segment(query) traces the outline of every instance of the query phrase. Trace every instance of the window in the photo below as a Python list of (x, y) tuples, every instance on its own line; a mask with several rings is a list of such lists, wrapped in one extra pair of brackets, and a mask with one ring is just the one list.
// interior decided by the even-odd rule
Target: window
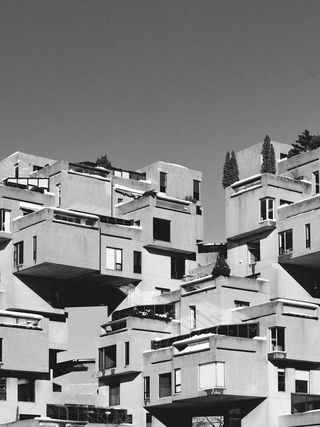
[(146, 427), (152, 427), (152, 415), (150, 413), (146, 413)]
[(34, 402), (35, 400), (35, 380), (29, 379), (20, 379), (22, 378), (18, 379), (18, 401), (29, 402)]
[(62, 392), (62, 387), (61, 385), (54, 382), (52, 384), (52, 391), (55, 392)]
[(213, 362), (199, 365), (199, 389), (206, 389), (219, 388), (217, 387), (224, 388), (225, 386), (225, 366), (224, 362)]
[(182, 279), (185, 274), (185, 259), (183, 258), (175, 257), (171, 257), (171, 279)]
[(160, 173), (160, 192), (166, 193), (167, 183), (167, 173), (161, 172)]
[(170, 289), (169, 288), (155, 287), (155, 288), (160, 294), (161, 295), (165, 293), (171, 292), (170, 291)]
[(33, 260), (36, 261), (37, 259), (37, 236), (33, 236)]
[(106, 247), (106, 268), (111, 270), (115, 270), (122, 271), (122, 249)]
[(320, 193), (320, 186), (319, 171), (316, 171), (312, 174), (314, 175), (315, 189), (315, 194), (316, 194)]
[(141, 266), (142, 256), (141, 252), (137, 251), (134, 251), (133, 255), (134, 261), (133, 259), (134, 264), (134, 268), (133, 269), (134, 273), (142, 274), (141, 273)]
[(150, 377), (148, 376), (146, 377), (144, 377), (144, 400), (150, 400)]
[(3, 361), (3, 340), (4, 339), (0, 338), (0, 363), (4, 362)]
[(104, 371), (106, 369), (110, 369), (116, 367), (116, 345), (112, 345), (107, 347), (101, 348), (99, 348), (99, 369), (100, 371)]
[(123, 198), (117, 198), (117, 202), (118, 204), (123, 202)]
[(285, 385), (285, 369), (282, 369), (278, 368), (278, 391), (283, 391), (283, 393), (286, 389)]
[(0, 377), (0, 400), (6, 400), (6, 386), (7, 382), (6, 377)]
[(280, 204), (279, 202), (280, 206), (286, 205), (289, 205), (293, 203), (292, 201), (288, 201), (286, 200), (280, 199)]
[(196, 327), (196, 307), (197, 306), (193, 305), (189, 307), (190, 309), (190, 329), (195, 329)]
[(33, 165), (33, 172), (41, 170), (43, 167), (44, 166)]
[(272, 327), (274, 328), (270, 328), (270, 350), (271, 352), (280, 351), (285, 351), (285, 328), (281, 327)]
[(253, 241), (248, 243), (247, 245), (248, 251), (248, 261), (249, 265), (256, 264), (256, 262), (260, 261), (260, 240), (256, 240), (258, 241)]
[(193, 180), (193, 198), (198, 201), (200, 200), (200, 181), (196, 180)]
[(310, 248), (311, 246), (311, 231), (310, 222), (309, 224), (305, 224), (305, 234), (306, 244), (306, 248)]
[(129, 365), (130, 357), (130, 351), (129, 342), (125, 342), (124, 345), (125, 343), (125, 366)]
[(260, 199), (260, 222), (268, 220), (274, 220), (274, 199), (272, 198), (262, 198), (264, 199)]
[(289, 253), (291, 253), (293, 249), (293, 238), (292, 229), (284, 231), (280, 233), (279, 234), (279, 255), (283, 255)]
[(171, 221), (158, 218), (153, 218), (153, 237), (155, 240), (159, 240), (167, 242), (170, 242), (170, 222)]
[(246, 301), (234, 300), (234, 303), (235, 307), (239, 308), (240, 307), (246, 307), (250, 306), (250, 302)]
[(4, 209), (0, 209), (0, 231), (6, 232), (10, 232), (10, 220), (11, 212), (8, 210)]
[(18, 178), (19, 176), (19, 160), (14, 166), (14, 174), (15, 178)]
[(179, 368), (174, 370), (174, 393), (176, 394), (181, 393), (181, 369)]
[(310, 373), (309, 371), (295, 370), (295, 392), (298, 393), (309, 393), (309, 381)]
[(159, 397), (161, 398), (171, 396), (171, 373), (165, 373), (163, 374), (159, 374)]
[(22, 241), (15, 244), (14, 245), (14, 267), (17, 268), (22, 265), (23, 265), (24, 259), (24, 242)]
[(120, 405), (120, 383), (118, 383), (109, 386), (109, 406), (115, 406)]

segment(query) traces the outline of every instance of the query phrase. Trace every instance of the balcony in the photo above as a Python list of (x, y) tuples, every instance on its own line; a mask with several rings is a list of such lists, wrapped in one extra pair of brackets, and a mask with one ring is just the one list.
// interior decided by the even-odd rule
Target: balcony
[(13, 187), (21, 189), (25, 189), (41, 193), (48, 192), (49, 190), (49, 179), (47, 178), (32, 178), (28, 177), (22, 178), (23, 177), (15, 178), (9, 177), (3, 180), (3, 184), (8, 187)]
[(297, 393), (292, 393), (291, 396), (291, 413), (293, 414), (305, 412), (312, 411), (320, 410), (320, 395), (311, 394)]

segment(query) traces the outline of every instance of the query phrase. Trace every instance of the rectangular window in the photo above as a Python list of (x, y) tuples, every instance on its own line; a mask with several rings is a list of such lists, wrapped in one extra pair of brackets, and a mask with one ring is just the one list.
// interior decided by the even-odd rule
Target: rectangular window
[(310, 222), (309, 224), (305, 224), (305, 234), (306, 244), (306, 248), (310, 248), (311, 246), (311, 229)]
[(19, 162), (17, 162), (14, 166), (14, 174), (15, 178), (19, 178)]
[(195, 329), (196, 327), (196, 307), (197, 306), (193, 305), (189, 307), (190, 309), (190, 329)]
[(225, 388), (225, 366), (224, 362), (212, 362), (200, 365), (199, 366), (199, 389)]
[(0, 209), (0, 231), (6, 232), (10, 232), (11, 227), (10, 226), (11, 212), (8, 210), (4, 209)]
[(175, 257), (171, 257), (171, 279), (182, 279), (185, 274), (185, 259), (183, 258)]
[(260, 240), (256, 240), (258, 241), (253, 241), (248, 243), (247, 245), (248, 251), (248, 263), (249, 265), (256, 264), (259, 260), (260, 262)]
[(0, 363), (4, 362), (3, 361), (3, 340), (4, 339), (0, 338)]
[(272, 352), (281, 351), (285, 351), (285, 328), (281, 327), (272, 327), (274, 328), (270, 328), (270, 351)]
[(141, 273), (142, 255), (140, 251), (134, 251), (133, 255), (134, 269), (133, 269), (135, 274), (136, 273), (141, 274)]
[(106, 250), (106, 268), (111, 270), (115, 270), (122, 271), (122, 249), (107, 247)]
[(174, 393), (177, 394), (181, 393), (181, 369), (175, 369), (174, 372)]
[(171, 221), (158, 218), (153, 218), (153, 239), (168, 242), (170, 242), (170, 222)]
[(144, 377), (144, 400), (149, 401), (150, 399), (150, 377), (148, 376), (146, 377)]
[(22, 265), (23, 265), (24, 259), (24, 243), (25, 242), (21, 241), (15, 244), (14, 245), (14, 267), (17, 268)]
[(124, 345), (125, 343), (125, 366), (129, 365), (130, 359), (130, 351), (129, 342), (125, 342)]
[(193, 198), (198, 201), (200, 200), (200, 181), (196, 180), (193, 180)]
[(99, 348), (99, 369), (100, 371), (104, 371), (106, 369), (110, 369), (116, 367), (116, 345), (112, 345), (107, 347), (101, 348)]
[(159, 374), (159, 397), (161, 398), (171, 396), (171, 373), (165, 373), (163, 374)]
[(0, 377), (0, 400), (6, 400), (6, 389), (7, 381), (6, 377)]
[(260, 222), (268, 220), (274, 220), (274, 199), (272, 198), (267, 198), (260, 199)]
[(278, 368), (278, 391), (284, 392), (286, 391), (285, 382), (285, 369), (282, 369)]
[(293, 251), (293, 236), (292, 229), (291, 229), (279, 233), (279, 255), (282, 255), (290, 253)]
[(279, 202), (280, 206), (286, 205), (289, 205), (293, 203), (292, 201), (291, 201), (280, 199), (280, 204)]
[(160, 173), (160, 192), (166, 193), (167, 183), (167, 173), (161, 172)]
[(109, 386), (109, 406), (115, 406), (120, 405), (120, 383), (118, 383)]
[(33, 260), (36, 261), (37, 259), (37, 236), (33, 236)]
[(235, 307), (239, 308), (240, 307), (246, 307), (250, 306), (250, 302), (246, 301), (236, 300), (234, 300), (234, 303)]
[(34, 402), (35, 400), (35, 380), (29, 379), (20, 379), (22, 378), (18, 379), (18, 401), (29, 402)]
[(315, 189), (315, 194), (319, 194), (320, 192), (320, 182), (319, 171), (316, 171), (312, 174), (314, 175)]
[(309, 393), (309, 383), (310, 373), (309, 371), (295, 370), (295, 392), (298, 393)]
[(170, 292), (170, 289), (169, 288), (155, 287), (155, 288), (160, 294), (160, 295)]

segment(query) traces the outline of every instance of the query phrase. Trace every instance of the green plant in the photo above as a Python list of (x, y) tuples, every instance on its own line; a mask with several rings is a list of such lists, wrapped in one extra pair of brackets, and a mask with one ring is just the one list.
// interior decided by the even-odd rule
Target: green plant
[(225, 161), (223, 169), (223, 177), (222, 182), (223, 188), (225, 188), (229, 186), (235, 182), (239, 180), (239, 174), (237, 162), (236, 157), (234, 151), (232, 151), (231, 156), (229, 150), (226, 155)]
[(112, 167), (111, 161), (108, 158), (107, 154), (106, 154), (97, 158), (96, 162), (96, 166), (98, 166), (103, 167), (107, 169), (111, 169)]
[(215, 278), (221, 276), (229, 277), (230, 275), (230, 269), (223, 255), (221, 253), (217, 258), (215, 265), (212, 271), (212, 277)]
[(264, 140), (261, 153), (262, 157), (261, 173), (269, 173), (274, 174), (276, 173), (276, 169), (275, 154), (273, 144), (272, 146), (270, 138), (267, 134), (264, 139)]

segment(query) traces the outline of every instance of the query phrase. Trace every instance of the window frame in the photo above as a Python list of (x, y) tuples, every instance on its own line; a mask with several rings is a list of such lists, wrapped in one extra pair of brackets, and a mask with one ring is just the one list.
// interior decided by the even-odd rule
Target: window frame
[(286, 370), (283, 368), (278, 368), (277, 372), (277, 376), (278, 392), (285, 392), (286, 390)]
[[(172, 374), (171, 372), (167, 372), (165, 373), (160, 373), (158, 374), (159, 388), (159, 399), (164, 398), (172, 396)], [(169, 384), (168, 387), (162, 388), (161, 387), (161, 379), (167, 379), (169, 380)], [(164, 394), (164, 392), (168, 393), (169, 394)]]
[(195, 201), (200, 201), (200, 187), (201, 181), (199, 180), (193, 179), (193, 199), (197, 200)]
[(7, 209), (0, 209), (0, 231), (10, 233), (11, 231), (11, 210)]
[(127, 366), (130, 364), (130, 345), (129, 341), (125, 341), (127, 342), (124, 342), (124, 365)]
[[(106, 268), (107, 270), (118, 271), (123, 271), (123, 249), (121, 248), (111, 247), (107, 246), (106, 249)], [(108, 252), (111, 253), (109, 252), (113, 251), (113, 259), (108, 257)], [(117, 262), (119, 261), (118, 254), (120, 254), (120, 261), (122, 262)], [(112, 267), (111, 263), (112, 265), (113, 263), (113, 269)]]
[[(279, 256), (288, 254), (293, 252), (293, 229), (287, 229), (289, 230), (285, 230), (278, 233), (278, 242), (279, 252)], [(288, 247), (288, 241), (290, 242), (291, 239), (291, 247)], [(288, 237), (291, 236), (290, 238)]]
[[(120, 405), (120, 382), (112, 384), (109, 385), (109, 406), (111, 407)], [(115, 391), (117, 393), (111, 393), (111, 390)]]
[[(205, 390), (212, 389), (216, 388), (225, 389), (225, 362), (221, 361), (212, 361), (214, 362), (210, 362), (199, 364), (198, 367), (198, 389), (201, 390)], [(212, 384), (209, 384), (201, 385), (203, 376), (201, 374), (201, 369), (206, 366), (206, 367), (213, 367), (213, 371), (209, 373), (212, 375)], [(220, 375), (221, 377), (221, 372), (219, 372), (218, 367), (221, 367), (219, 366), (223, 367), (222, 371), (223, 377), (221, 382), (221, 380)], [(206, 379), (209, 379), (208, 375), (206, 375)]]
[[(264, 197), (260, 199), (259, 200), (259, 223), (262, 223), (266, 221), (275, 221), (275, 198), (269, 197)], [(263, 203), (265, 203), (265, 209), (263, 209)], [(262, 211), (265, 210), (265, 212)]]
[(311, 248), (311, 225), (312, 224), (308, 223), (306, 224), (305, 225), (305, 242), (306, 248)]
[(159, 174), (159, 191), (163, 193), (166, 193), (167, 185), (167, 173), (162, 171), (160, 171)]
[(177, 368), (175, 369), (174, 370), (174, 394), (181, 394), (181, 368)]
[[(285, 350), (285, 327), (274, 326), (269, 328), (270, 334), (270, 341), (269, 339), (270, 345), (270, 352), (275, 352), (279, 351), (284, 352)], [(281, 349), (278, 348), (281, 347)]]
[(140, 251), (134, 251), (133, 254), (133, 272), (137, 274), (141, 274), (142, 270), (142, 252)]
[[(171, 221), (166, 219), (161, 218), (153, 217), (153, 239), (158, 241), (167, 242), (171, 242)], [(165, 231), (161, 230), (164, 225), (167, 229)]]
[(145, 376), (144, 378), (143, 376), (144, 384), (144, 400), (146, 401), (150, 401), (150, 376)]
[(189, 308), (190, 324), (190, 328), (191, 330), (196, 329), (197, 325), (197, 314), (196, 305), (190, 305)]
[(14, 247), (14, 267), (17, 269), (23, 265), (24, 261), (24, 240), (17, 242), (13, 245)]
[(181, 280), (185, 274), (185, 258), (179, 257), (171, 256), (171, 279), (177, 280)]

